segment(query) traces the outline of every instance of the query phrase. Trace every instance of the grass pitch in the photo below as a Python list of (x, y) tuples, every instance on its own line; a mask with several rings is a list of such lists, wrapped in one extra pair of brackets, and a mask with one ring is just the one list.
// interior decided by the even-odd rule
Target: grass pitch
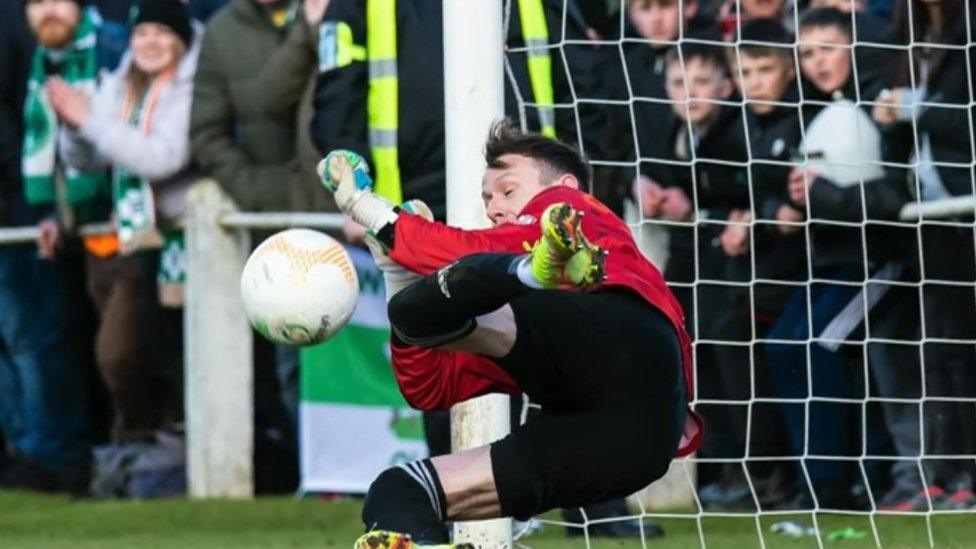
[[(104, 502), (76, 501), (63, 497), (6, 492), (0, 492), (0, 548), (49, 549), (184, 548), (188, 549), (307, 548), (349, 548), (360, 531), (359, 519), (360, 501), (353, 499), (330, 502), (314, 499), (264, 498), (249, 502), (203, 501)], [(701, 523), (707, 547), (735, 549), (757, 548), (760, 544), (754, 517), (738, 518), (703, 518)], [(878, 517), (877, 526), (884, 547), (909, 548), (929, 546), (925, 519), (921, 517)], [(932, 522), (935, 547), (958, 549), (976, 547), (976, 514), (934, 516)], [(691, 519), (660, 519), (667, 532), (667, 538), (647, 542), (650, 547), (686, 548), (701, 547), (697, 520)], [(867, 538), (824, 542), (824, 546), (842, 549), (875, 547), (868, 518), (858, 516), (820, 516), (821, 526), (825, 531), (849, 526), (869, 533)], [(546, 524), (542, 531), (518, 541), (523, 546), (541, 549), (586, 547), (581, 538), (566, 539), (563, 527)], [(762, 521), (767, 547), (818, 547), (812, 538), (797, 540), (768, 532), (769, 525), (785, 517), (764, 517)], [(641, 547), (640, 542), (593, 541), (593, 548)], [(789, 517), (811, 522), (808, 514)]]

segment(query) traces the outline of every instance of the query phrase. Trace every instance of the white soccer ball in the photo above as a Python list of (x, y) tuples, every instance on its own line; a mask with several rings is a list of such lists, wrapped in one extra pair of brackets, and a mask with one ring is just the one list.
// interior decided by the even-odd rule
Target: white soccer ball
[(352, 315), (358, 301), (359, 289), (358, 278), (349, 254), (336, 240), (323, 233), (306, 229), (289, 229), (273, 235), (258, 246), (247, 260), (241, 278), (241, 288), (245, 310), (252, 326), (265, 337), (275, 343), (294, 346), (310, 345), (326, 341), (343, 328)]

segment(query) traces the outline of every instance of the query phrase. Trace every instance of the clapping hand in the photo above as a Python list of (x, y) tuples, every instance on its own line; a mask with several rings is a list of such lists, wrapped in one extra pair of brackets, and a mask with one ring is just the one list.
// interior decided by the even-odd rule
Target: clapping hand
[(63, 122), (73, 128), (78, 128), (86, 122), (91, 112), (91, 101), (85, 92), (74, 88), (62, 79), (56, 76), (47, 79), (46, 88), (52, 107)]

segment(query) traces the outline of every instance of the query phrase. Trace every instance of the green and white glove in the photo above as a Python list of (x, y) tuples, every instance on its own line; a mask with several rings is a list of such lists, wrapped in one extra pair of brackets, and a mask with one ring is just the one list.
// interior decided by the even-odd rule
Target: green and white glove
[(324, 187), (334, 193), (337, 206), (353, 220), (371, 230), (376, 231), (389, 223), (395, 222), (397, 214), (392, 203), (372, 192), (373, 181), (369, 174), (368, 165), (360, 155), (348, 150), (336, 150), (329, 153), (317, 166), (317, 172)]

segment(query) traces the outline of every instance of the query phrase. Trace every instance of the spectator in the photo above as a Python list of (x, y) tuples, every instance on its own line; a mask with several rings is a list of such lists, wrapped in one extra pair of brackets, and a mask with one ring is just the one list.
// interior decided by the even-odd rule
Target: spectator
[(188, 131), (191, 93), (199, 46), (184, 6), (177, 0), (142, 0), (134, 13), (130, 51), (117, 70), (106, 76), (92, 97), (53, 77), (47, 85), (53, 108), (64, 124), (59, 145), (68, 167), (85, 173), (111, 169), (114, 192), (114, 221), (118, 228), (118, 239), (102, 239), (98, 248), (90, 246), (87, 261), (89, 292), (101, 318), (96, 336), (96, 358), (115, 410), (112, 440), (118, 443), (147, 440), (152, 431), (162, 426), (163, 396), (171, 398), (177, 387), (159, 388), (178, 376), (171, 374), (162, 379), (151, 349), (169, 346), (174, 342), (159, 343), (159, 320), (155, 289), (163, 229), (172, 231), (183, 212), (183, 199), (189, 180), (187, 172), (190, 158)]
[[(824, 102), (808, 105), (804, 112), (808, 121), (802, 150), (811, 159), (807, 166), (795, 168), (791, 175), (790, 196), (795, 205), (809, 207), (813, 268), (817, 278), (861, 281), (867, 276), (884, 279), (899, 278), (903, 270), (892, 247), (884, 243), (915, 236), (886, 225), (867, 224), (864, 228), (838, 227), (835, 221), (858, 222), (881, 219), (895, 221), (902, 205), (909, 199), (904, 170), (890, 169), (885, 173), (877, 163), (882, 159), (881, 135), (867, 114), (850, 100), (855, 81), (849, 49), (851, 41), (850, 17), (832, 8), (815, 8), (804, 14), (799, 24), (801, 70), (810, 83), (810, 94)], [(847, 391), (838, 380), (833, 387), (851, 398), (865, 398), (853, 391), (866, 383), (853, 377), (854, 364), (839, 364), (846, 347), (837, 342), (861, 337), (864, 311), (877, 307), (889, 313), (870, 322), (871, 337), (897, 337), (893, 331), (909, 311), (898, 312), (903, 292), (891, 292), (891, 286), (870, 284), (871, 299), (863, 306), (865, 292), (853, 287), (832, 290), (837, 297), (849, 292), (849, 301), (830, 304), (823, 291), (811, 295), (814, 319), (823, 318), (823, 331), (816, 335), (830, 341), (818, 342), (811, 347), (811, 366), (818, 369), (834, 367), (833, 377), (848, 383)], [(868, 344), (868, 360), (879, 393), (886, 397), (906, 397), (904, 386), (911, 383), (911, 364), (882, 347)], [(900, 405), (886, 402), (881, 405), (895, 446), (900, 454), (918, 446), (918, 422)], [(897, 493), (903, 498), (913, 496), (922, 488), (915, 463), (898, 461), (892, 469)], [(865, 417), (868, 431), (862, 434), (869, 454), (881, 454), (885, 436)], [(834, 422), (862, 424), (855, 406), (834, 404), (826, 411), (835, 416)], [(832, 451), (852, 454), (861, 449), (837, 444)], [(893, 498), (880, 499), (880, 505), (889, 509)], [(869, 461), (866, 469), (870, 475), (877, 467)], [(883, 297), (889, 303), (876, 304)]]
[[(319, 25), (329, 4), (329, 0), (304, 0), (299, 11), (296, 4), (294, 16), (298, 18), (288, 24), (286, 36), (251, 82), (250, 88), (262, 91), (253, 95), (254, 109), (270, 119), (295, 119), (296, 151), (299, 172), (305, 176), (312, 174), (320, 157), (312, 146), (308, 132), (311, 106), (306, 94), (315, 71), (317, 59), (317, 37), (320, 31)], [(298, 418), (299, 366), (298, 352), (292, 348), (278, 347), (275, 352), (276, 368), (286, 409), (296, 427)], [(332, 208), (331, 198), (320, 186), (311, 184), (297, 184), (288, 190), (291, 209), (316, 210)], [(190, 8), (202, 5), (198, 2), (190, 2)]]
[(893, 57), (891, 49), (881, 46), (892, 44), (888, 20), (866, 10), (864, 0), (812, 0), (809, 6), (811, 11), (821, 8), (833, 8), (840, 11), (847, 18), (851, 45), (855, 53), (857, 70), (857, 80), (860, 85), (860, 96), (848, 93), (849, 98), (874, 99), (887, 79), (885, 69), (891, 62)]
[[(321, 200), (326, 194), (318, 183), (313, 164), (302, 160), (311, 156), (311, 145), (301, 129), (302, 106), (298, 96), (282, 97), (278, 93), (294, 91), (291, 79), (283, 86), (266, 85), (285, 68), (277, 64), (292, 53), (313, 47), (313, 26), (306, 8), (280, 0), (232, 0), (209, 20), (203, 42), (194, 88), (191, 116), (191, 138), (194, 158), (202, 171), (215, 179), (240, 208), (247, 211), (315, 210), (328, 208), (332, 202)], [(297, 453), (293, 424), (281, 395), (281, 378), (288, 378), (297, 367), (297, 355), (292, 350), (276, 349), (259, 339), (255, 341), (256, 452), (255, 457), (257, 491), (293, 491), (297, 482)], [(325, 5), (319, 2), (319, 18)], [(287, 66), (294, 67), (296, 60), (292, 59)]]
[[(302, 187), (312, 185), (316, 178), (313, 167), (300, 164), (297, 150), (304, 145), (298, 140), (298, 97), (285, 98), (285, 105), (270, 113), (266, 106), (280, 104), (261, 86), (270, 80), (265, 74), (271, 57), (285, 58), (280, 52), (296, 49), (296, 42), (313, 47), (312, 30), (305, 17), (298, 17), (288, 2), (277, 0), (233, 0), (209, 21), (203, 44), (194, 92), (191, 129), (194, 157), (204, 172), (214, 177), (240, 208), (249, 211), (275, 211), (315, 208), (300, 195)], [(245, 39), (251, 47), (243, 49), (239, 45)]]
[[(764, 18), (745, 23), (741, 30), (742, 43), (733, 73), (747, 109), (746, 119), (751, 151), (748, 178), (751, 187), (753, 210), (739, 209), (729, 213), (728, 221), (732, 223), (722, 233), (718, 241), (727, 255), (738, 259), (731, 264), (735, 276), (747, 280), (773, 280), (773, 283), (757, 282), (749, 292), (738, 292), (728, 309), (744, 311), (744, 315), (754, 319), (756, 334), (746, 333), (745, 338), (764, 337), (783, 313), (783, 306), (793, 287), (799, 288), (806, 273), (806, 251), (799, 224), (804, 220), (803, 213), (789, 203), (787, 194), (788, 162), (800, 141), (800, 119), (790, 34), (779, 23)], [(760, 380), (768, 376), (773, 380), (781, 364), (773, 360), (766, 361), (759, 357), (756, 373)], [(793, 506), (794, 502), (777, 492), (777, 497), (762, 503), (772, 506)], [(786, 406), (768, 409), (767, 415), (778, 419), (780, 413), (789, 420), (789, 413), (797, 411)], [(781, 441), (769, 440), (772, 455), (782, 454)], [(762, 431), (767, 435), (778, 433), (775, 422)], [(774, 469), (770, 474), (773, 479), (782, 478), (782, 474)], [(755, 221), (755, 234), (750, 238), (749, 224)], [(767, 390), (765, 381), (756, 386), (757, 391)], [(789, 453), (796, 456), (796, 446), (791, 446)], [(751, 246), (756, 246), (751, 256), (747, 256)], [(796, 469), (793, 476), (803, 479)], [(731, 321), (730, 326), (742, 325)]]
[[(711, 30), (708, 20), (698, 17), (698, 0), (681, 1), (675, 0), (627, 0), (624, 7), (626, 14), (623, 31), (624, 37), (641, 39), (647, 42), (628, 42), (624, 43), (625, 61), (634, 96), (644, 98), (665, 98), (665, 56), (670, 47), (676, 44), (682, 33), (692, 31), (704, 34)], [(692, 22), (696, 23), (692, 28)]]
[[(0, 247), (0, 298), (4, 312), (0, 329), (3, 350), (0, 354), (0, 427), (16, 455), (0, 476), (0, 487), (81, 491), (86, 481), (88, 453), (87, 361), (73, 336), (79, 328), (71, 282), (80, 278), (71, 257), (66, 252), (56, 261), (42, 261), (36, 250), (25, 247)], [(26, 17), (19, 4), (8, 3), (0, 7), (0, 146), (0, 186), (3, 226), (19, 226), (40, 222), (46, 239), (45, 257), (51, 260), (57, 225), (53, 220), (54, 186), (77, 181), (78, 173), (65, 170), (55, 153), (57, 121), (43, 86), (48, 74), (69, 74), (78, 85), (90, 85), (94, 78), (96, 52), (89, 39), (95, 31), (92, 13), (83, 11), (79, 3), (69, 0), (47, 0), (27, 3)], [(88, 198), (72, 188), (66, 188), (64, 211), (70, 210), (69, 205), (82, 207)], [(27, 23), (38, 43), (35, 48)], [(29, 178), (22, 179), (22, 163)], [(80, 71), (91, 66), (91, 72)]]
[[(911, 185), (921, 201), (973, 194), (973, 129), (970, 124), (974, 114), (970, 97), (976, 83), (975, 67), (970, 61), (976, 50), (967, 37), (973, 35), (974, 4), (960, 0), (898, 2), (895, 22), (896, 44), (909, 47), (894, 65), (893, 90), (880, 96), (874, 110), (874, 120), (886, 127), (890, 135), (902, 137), (904, 151), (912, 164), (917, 166)], [(972, 340), (976, 338), (976, 308), (972, 288), (976, 275), (973, 241), (972, 215), (948, 219), (946, 224), (922, 224), (920, 234), (922, 270), (914, 273), (919, 279), (924, 272), (922, 291), (922, 324), (925, 395), (931, 397), (953, 397), (971, 399), (976, 395), (976, 381), (971, 367), (976, 361)], [(972, 402), (926, 401), (922, 412), (925, 445), (920, 455), (969, 455), (976, 452), (976, 435), (971, 427)], [(898, 502), (895, 507), (908, 510), (927, 507), (929, 497), (937, 508), (970, 508), (973, 504), (973, 464), (968, 460), (925, 459), (924, 464), (927, 490)]]
[[(865, 380), (857, 381), (852, 373), (861, 371), (851, 365), (845, 353), (853, 348), (842, 343), (858, 337), (856, 319), (850, 329), (836, 330), (837, 324), (852, 316), (846, 309), (860, 303), (859, 287), (849, 284), (833, 284), (828, 281), (863, 282), (867, 270), (876, 271), (879, 265), (864, 265), (861, 232), (818, 223), (817, 219), (843, 219), (842, 210), (858, 202), (852, 199), (827, 201), (823, 196), (829, 191), (860, 199), (858, 183), (880, 177), (881, 171), (877, 164), (881, 157), (879, 134), (866, 115), (844, 96), (854, 90), (850, 42), (849, 19), (830, 7), (810, 11), (801, 21), (800, 65), (820, 103), (806, 105), (805, 113), (810, 120), (801, 149), (809, 157), (825, 156), (816, 164), (827, 178), (817, 181), (818, 199), (809, 201), (812, 268), (813, 276), (819, 279), (808, 288), (797, 288), (788, 300), (785, 311), (768, 334), (769, 339), (803, 341), (818, 337), (825, 340), (811, 343), (768, 345), (767, 353), (772, 364), (781, 398), (856, 398), (855, 387), (864, 387)], [(786, 404), (785, 409), (794, 453), (839, 457), (858, 455), (862, 445), (853, 445), (860, 408), (848, 404), (815, 400), (809, 404), (809, 418), (798, 406)], [(850, 487), (867, 481), (854, 471), (853, 462), (822, 460), (803, 460), (819, 505), (851, 509), (867, 503), (854, 500)], [(801, 179), (819, 168), (796, 168), (791, 175), (790, 204), (804, 209), (808, 202)], [(883, 182), (865, 187), (871, 198), (888, 199), (887, 203), (905, 200)], [(808, 491), (803, 489), (795, 503), (804, 509), (813, 504)], [(876, 450), (877, 433), (864, 433), (870, 454)], [(851, 155), (839, 159), (838, 147)], [(832, 164), (846, 161), (859, 167)]]
[[(865, 185), (869, 218), (881, 217), (894, 218), (908, 196), (906, 188), (892, 189), (879, 164), (882, 157), (880, 133), (865, 111), (871, 110), (869, 105), (856, 106), (853, 102), (855, 79), (849, 47), (851, 40), (849, 18), (833, 8), (817, 8), (805, 13), (800, 22), (800, 65), (808, 87), (808, 102), (803, 106), (807, 137), (801, 148), (811, 164), (807, 167), (794, 169), (790, 178), (790, 200), (802, 208), (808, 204), (816, 218), (861, 220), (861, 191), (857, 183), (878, 181), (877, 185)], [(823, 276), (822, 267), (837, 262), (855, 266), (857, 272), (865, 272), (871, 268), (864, 264), (861, 231), (828, 226), (819, 228), (813, 223), (814, 268)], [(847, 149), (849, 156), (842, 159), (837, 157), (840, 149)], [(880, 260), (869, 252), (868, 262), (877, 264)], [(820, 158), (829, 153), (834, 158)], [(815, 146), (810, 141), (820, 141)]]
[[(666, 58), (666, 86), (671, 112), (665, 131), (654, 131), (664, 143), (662, 159), (669, 162), (654, 167), (657, 181), (643, 174), (634, 182), (635, 200), (640, 206), (642, 218), (660, 218), (670, 222), (686, 223), (694, 220), (697, 209), (728, 213), (730, 206), (740, 208), (748, 206), (748, 190), (743, 176), (736, 182), (737, 169), (710, 160), (746, 161), (745, 137), (740, 110), (719, 104), (729, 100), (734, 90), (722, 48), (691, 43), (676, 47), (669, 49)], [(695, 257), (705, 260), (708, 246), (702, 248), (703, 254), (696, 255), (693, 248), (694, 234), (690, 228), (673, 225), (670, 229), (669, 260), (665, 269), (665, 278), (670, 283), (693, 283), (696, 274)], [(695, 325), (690, 288), (673, 287), (688, 315), (690, 325)], [(723, 266), (711, 265), (717, 267), (700, 272), (702, 278), (718, 279), (724, 277)], [(709, 242), (707, 224), (699, 237), (699, 242)], [(689, 167), (681, 166), (679, 162), (690, 163)]]
[[(806, 271), (805, 261), (806, 254), (801, 239), (796, 237), (804, 214), (788, 203), (787, 182), (790, 169), (786, 166), (800, 141), (800, 116), (791, 39), (787, 32), (780, 24), (770, 20), (755, 20), (743, 26), (742, 39), (748, 43), (741, 44), (732, 74), (747, 107), (746, 120), (751, 153), (749, 173), (754, 211), (732, 211), (729, 221), (748, 224), (754, 218), (765, 220), (758, 228), (754, 243), (757, 247), (755, 271), (750, 277), (798, 282)], [(723, 232), (721, 243), (726, 254), (733, 257), (744, 255), (749, 249), (749, 231), (739, 225), (730, 227)], [(773, 318), (782, 305), (782, 293), (769, 287), (770, 292), (758, 292), (754, 314), (765, 322)]]
[[(671, 221), (697, 221), (697, 228), (671, 226), (665, 277), (682, 303), (690, 332), (702, 340), (747, 341), (749, 320), (740, 309), (730, 309), (735, 290), (727, 284), (734, 273), (730, 259), (714, 245), (724, 225), (711, 223), (715, 218), (723, 223), (731, 210), (749, 208), (749, 191), (746, 179), (747, 144), (741, 109), (721, 102), (733, 101), (734, 87), (723, 47), (688, 43), (668, 50), (666, 87), (674, 118), (666, 132), (670, 164), (670, 177), (661, 181), (663, 187), (643, 176), (637, 181), (643, 218), (662, 217)], [(749, 377), (741, 375), (750, 368), (749, 350), (741, 346), (700, 343), (696, 348), (699, 396), (708, 399), (741, 400), (750, 398)], [(700, 451), (702, 457), (727, 458), (742, 457), (746, 444), (746, 407), (702, 405), (699, 409), (713, 429)], [(699, 468), (700, 500), (710, 509), (742, 508), (752, 503), (752, 495), (740, 468), (704, 464)], [(766, 433), (762, 427), (753, 430), (752, 448), (759, 448)], [(757, 482), (757, 487), (765, 497), (767, 492)], [(760, 472), (752, 470), (754, 480)], [(755, 422), (757, 427), (770, 422)], [(688, 168), (677, 162), (689, 162)], [(695, 286), (673, 285), (677, 282)], [(744, 282), (739, 276), (733, 282)]]
[(621, 91), (621, 97), (634, 100), (632, 109), (633, 125), (630, 110), (621, 114), (624, 120), (614, 120), (627, 137), (626, 141), (632, 147), (636, 136), (637, 151), (631, 151), (630, 157), (640, 161), (640, 174), (652, 182), (669, 178), (668, 167), (653, 160), (672, 157), (673, 151), (668, 150), (670, 145), (657, 129), (663, 119), (669, 126), (675, 118), (668, 104), (657, 100), (668, 97), (665, 87), (666, 69), (666, 54), (670, 46), (676, 42), (683, 32), (690, 31), (694, 21), (696, 32), (706, 33), (710, 28), (707, 20), (696, 16), (698, 12), (698, 0), (691, 0), (680, 3), (676, 0), (629, 0), (625, 3), (626, 17), (625, 36), (644, 39), (649, 42), (624, 42), (624, 57), (627, 74), (618, 76), (618, 82), (629, 82), (629, 88)]

